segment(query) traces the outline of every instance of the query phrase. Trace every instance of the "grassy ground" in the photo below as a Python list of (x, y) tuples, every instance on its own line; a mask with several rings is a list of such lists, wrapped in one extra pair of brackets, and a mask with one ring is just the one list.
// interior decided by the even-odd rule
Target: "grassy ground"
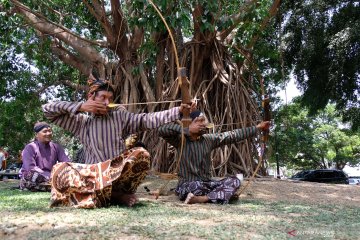
[(6, 182), (0, 182), (0, 239), (359, 239), (360, 217), (360, 207), (354, 206), (291, 203), (287, 202), (268, 202), (260, 199), (243, 199), (228, 205), (202, 204), (186, 205), (178, 201), (158, 201), (148, 198), (141, 198), (139, 204), (132, 208), (117, 206), (106, 208), (90, 210), (67, 208), (48, 208), (50, 193), (34, 193), (9, 189), (18, 183), (12, 181)]

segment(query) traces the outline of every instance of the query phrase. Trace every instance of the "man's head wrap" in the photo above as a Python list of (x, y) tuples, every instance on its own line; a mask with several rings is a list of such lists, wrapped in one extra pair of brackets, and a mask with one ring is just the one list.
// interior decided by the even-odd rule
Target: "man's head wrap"
[(196, 110), (190, 113), (190, 117), (192, 120), (192, 121), (196, 118), (201, 116), (205, 116), (204, 117), (206, 116), (201, 112), (202, 111)]
[(110, 82), (106, 80), (100, 79), (98, 75), (99, 75), (94, 69), (92, 73), (91, 73), (89, 78), (87, 82), (89, 86), (89, 93), (87, 93), (91, 95), (94, 93), (100, 91), (110, 91), (114, 93), (114, 88)]
[[(193, 120), (191, 121), (195, 120), (195, 118), (202, 116), (204, 116), (206, 118), (204, 114), (205, 113), (200, 112), (202, 111), (196, 110), (194, 111), (192, 111), (189, 116), (191, 116), (189, 117)], [(183, 116), (182, 113), (180, 113), (180, 120)]]
[(37, 133), (44, 129), (45, 128), (51, 128), (49, 124), (45, 122), (37, 122), (36, 124), (35, 122), (34, 128), (34, 132)]

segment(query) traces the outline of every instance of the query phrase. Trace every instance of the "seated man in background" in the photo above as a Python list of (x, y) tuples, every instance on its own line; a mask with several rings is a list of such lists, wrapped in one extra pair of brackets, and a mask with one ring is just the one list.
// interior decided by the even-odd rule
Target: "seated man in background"
[(176, 148), (181, 157), (179, 165), (178, 174), (179, 181), (175, 191), (179, 196), (180, 200), (184, 201), (188, 204), (213, 202), (211, 203), (220, 203), (224, 204), (229, 202), (230, 198), (233, 197), (240, 186), (240, 180), (236, 177), (230, 177), (217, 181), (211, 179), (211, 159), (210, 155), (212, 150), (216, 148), (224, 145), (238, 142), (242, 140), (254, 136), (260, 130), (264, 130), (269, 129), (270, 122), (261, 122), (256, 126), (220, 133), (206, 134), (208, 122), (203, 113), (199, 111), (193, 111), (190, 115), (192, 121), (188, 128), (184, 128), (185, 142), (182, 147), (182, 129), (180, 125), (172, 123), (163, 126), (158, 129), (159, 135)]
[(19, 173), (20, 181), (20, 189), (25, 190), (25, 189), (33, 191), (45, 191), (50, 190), (49, 181), (51, 172), (54, 165), (58, 162), (68, 162), (70, 161), (61, 145), (52, 142), (52, 130), (49, 124), (45, 122), (39, 122), (34, 125), (35, 139), (34, 141), (26, 145), (22, 152), (22, 159), (23, 163)]

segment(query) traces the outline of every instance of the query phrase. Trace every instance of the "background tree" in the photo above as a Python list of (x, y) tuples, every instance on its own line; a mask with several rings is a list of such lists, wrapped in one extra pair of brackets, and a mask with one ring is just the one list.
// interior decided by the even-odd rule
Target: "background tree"
[(322, 0), (296, 1), (284, 0), (281, 6), (281, 13), (283, 21), (282, 31), (284, 50), (284, 64), (285, 68), (293, 70), (298, 85), (304, 92), (302, 103), (309, 108), (309, 113), (313, 114), (326, 107), (328, 103), (334, 102), (338, 111), (343, 117), (344, 122), (350, 121), (354, 130), (359, 129), (360, 123), (360, 116), (359, 95), (360, 83), (359, 79), (360, 73), (360, 6), (359, 1), (347, 0)]
[[(20, 18), (7, 16), (5, 12), (1, 12), (0, 17), (1, 40), (0, 43), (0, 120), (0, 146), (8, 148), (10, 162), (15, 161), (18, 156), (18, 152), (30, 141), (34, 138), (33, 126), (36, 121), (44, 120), (40, 107), (45, 98), (53, 96), (60, 99), (69, 96), (64, 88), (53, 88), (59, 84), (56, 80), (56, 72), (63, 70), (66, 66), (61, 64), (44, 51), (44, 48), (39, 47), (39, 43), (33, 35), (18, 26), (23, 26), (23, 22)], [(6, 4), (0, 6), (1, 11), (5, 11)], [(63, 137), (63, 134), (58, 135)]]
[[(146, 0), (121, 1), (117, 0), (101, 1), (74, 1), (70, 0), (32, 1), (2, 0), (1, 10), (5, 13), (0, 16), (9, 37), (3, 40), (2, 48), (8, 51), (15, 51), (15, 56), (22, 53), (23, 61), (37, 71), (27, 71), (31, 77), (30, 81), (41, 91), (30, 91), (38, 96), (45, 96), (44, 101), (50, 98), (80, 100), (86, 88), (86, 77), (95, 69), (101, 77), (110, 80), (115, 86), (115, 101), (127, 104), (143, 102), (178, 99), (180, 93), (177, 81), (174, 53), (170, 43), (169, 35), (159, 17)], [(165, 1), (154, 1), (172, 28), (179, 51), (181, 65), (187, 68), (191, 87), (191, 95), (200, 99), (199, 106), (215, 124), (220, 124), (216, 131), (230, 130), (254, 124), (260, 118), (258, 108), (260, 101), (260, 79), (266, 79), (265, 86), (271, 86), (271, 81), (280, 82), (280, 76), (277, 46), (279, 42), (273, 19), (280, 4), (280, 0), (268, 1), (239, 0), (221, 1), (210, 0)], [(247, 141), (217, 150), (214, 154), (214, 172), (220, 175), (242, 171), (249, 176), (256, 166), (257, 152), (253, 141)], [(166, 144), (159, 144), (155, 131), (142, 135), (143, 139), (153, 151), (154, 166), (159, 169), (168, 155)], [(141, 108), (135, 105), (129, 105), (129, 111), (149, 111), (165, 109), (175, 104), (156, 104)], [(7, 79), (5, 90), (9, 91)], [(270, 93), (274, 90), (268, 89)]]
[(315, 120), (314, 127), (314, 137), (315, 141), (314, 148), (320, 150), (323, 154), (319, 155), (323, 163), (322, 165), (326, 168), (333, 167), (340, 169), (344, 168), (347, 163), (351, 165), (355, 165), (360, 162), (359, 153), (360, 142), (359, 141), (359, 134), (352, 133), (342, 125), (339, 115), (336, 111), (334, 105), (328, 105), (325, 110), (320, 112), (318, 116)]
[[(343, 125), (338, 113), (335, 108), (335, 105), (329, 105), (312, 118), (308, 118), (308, 110), (302, 107), (298, 100), (292, 104), (283, 107), (279, 112), (276, 119), (283, 124), (281, 129), (279, 125), (275, 126), (274, 135), (273, 150), (278, 152), (281, 164), (293, 169), (307, 169), (330, 168), (334, 167), (341, 170), (346, 164), (355, 165), (360, 162), (360, 142), (359, 134), (352, 132)], [(273, 154), (270, 162), (276, 162), (275, 154)]]

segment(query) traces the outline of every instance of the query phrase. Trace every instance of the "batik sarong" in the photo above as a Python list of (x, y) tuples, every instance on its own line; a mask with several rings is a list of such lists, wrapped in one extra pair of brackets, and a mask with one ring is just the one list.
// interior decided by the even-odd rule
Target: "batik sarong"
[(240, 180), (235, 177), (230, 177), (217, 181), (211, 180), (213, 181), (195, 181), (185, 182), (181, 184), (177, 187), (175, 191), (178, 195), (180, 200), (184, 201), (189, 193), (193, 193), (196, 196), (204, 196), (204, 195), (208, 196), (210, 202), (214, 203), (227, 204), (229, 200), (235, 197), (235, 194), (240, 187)]
[(34, 169), (29, 171), (24, 171), (20, 173), (20, 182), (19, 187), (21, 190), (40, 191), (50, 191), (49, 177), (42, 174)]
[(145, 177), (150, 167), (149, 153), (144, 148), (140, 147), (136, 147), (126, 151), (119, 156), (111, 160), (95, 164), (82, 164), (66, 162), (56, 164), (52, 170), (50, 184), (51, 182), (51, 207), (60, 206), (72, 206), (78, 208), (95, 208), (109, 206), (111, 197), (113, 191), (129, 194), (135, 193), (137, 188)]

